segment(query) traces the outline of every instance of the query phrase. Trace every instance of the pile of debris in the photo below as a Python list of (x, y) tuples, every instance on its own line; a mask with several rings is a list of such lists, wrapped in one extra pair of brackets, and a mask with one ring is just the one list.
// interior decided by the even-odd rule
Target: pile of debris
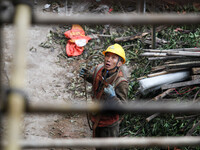
[[(158, 60), (162, 63), (162, 65), (154, 67), (152, 67), (151, 71), (152, 73), (146, 76), (138, 78), (139, 84), (140, 85), (139, 90), (143, 95), (147, 94), (153, 91), (155, 91), (161, 88), (164, 92), (151, 99), (150, 101), (156, 101), (161, 100), (168, 95), (177, 88), (183, 88), (185, 87), (199, 85), (200, 83), (200, 63), (199, 59), (200, 55), (200, 48), (183, 48), (181, 49), (169, 49), (165, 50), (151, 49), (144, 49), (144, 52), (140, 54), (142, 55), (140, 56), (147, 56), (149, 61)], [(186, 135), (190, 136), (200, 124), (200, 120), (198, 122), (193, 124), (193, 126), (186, 134)], [(148, 123), (161, 114), (159, 113), (155, 113), (151, 115), (147, 117), (146, 116), (145, 122)], [(187, 122), (189, 123), (180, 130), (184, 132), (189, 125), (189, 124), (194, 123), (193, 122), (199, 114), (197, 115), (193, 115), (192, 113), (191, 117), (192, 117), (191, 121)], [(197, 95), (200, 92), (198, 91), (195, 95), (193, 101), (195, 102), (199, 99), (196, 99)], [(185, 116), (180, 116), (182, 117), (176, 117), (177, 119), (180, 118), (185, 118)]]
[(165, 50), (151, 49), (144, 49), (144, 52), (140, 55), (143, 56), (147, 56), (149, 61), (156, 60), (164, 61), (163, 65), (154, 67), (152, 67), (152, 74), (150, 74), (144, 77), (140, 77), (138, 80), (140, 85), (139, 90), (142, 94), (146, 94), (152, 91), (159, 89), (171, 91), (175, 88), (196, 85), (200, 84), (200, 59), (199, 61), (200, 53), (200, 48), (184, 48), (180, 49), (169, 49)]

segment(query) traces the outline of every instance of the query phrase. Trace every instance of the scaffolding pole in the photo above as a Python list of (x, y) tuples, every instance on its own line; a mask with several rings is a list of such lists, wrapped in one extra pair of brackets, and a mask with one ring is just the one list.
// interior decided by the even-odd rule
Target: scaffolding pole
[(22, 135), (20, 128), (22, 128), (20, 126), (22, 122), (23, 121), (21, 117), (23, 116), (25, 104), (24, 98), (20, 93), (16, 92), (16, 88), (18, 90), (24, 89), (25, 83), (25, 79), (24, 81), (25, 75), (26, 60), (27, 32), (31, 22), (31, 7), (25, 4), (18, 4), (16, 7), (16, 13), (14, 22), (16, 33), (16, 41), (15, 46), (16, 50), (14, 56), (13, 65), (10, 83), (11, 91), (11, 93), (8, 98), (8, 108), (7, 112), (8, 117), (7, 134), (6, 136), (5, 134), (5, 139), (7, 139), (8, 143), (6, 147), (4, 148), (7, 150), (20, 150), (21, 148), (19, 143), (19, 139), (21, 139), (21, 135)]

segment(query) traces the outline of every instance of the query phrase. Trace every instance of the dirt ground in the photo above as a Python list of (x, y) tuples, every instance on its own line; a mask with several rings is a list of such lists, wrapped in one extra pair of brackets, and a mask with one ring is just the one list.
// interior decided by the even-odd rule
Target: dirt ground
[[(29, 103), (33, 104), (42, 102), (43, 103), (50, 104), (61, 103), (59, 104), (70, 103), (80, 103), (85, 102), (84, 95), (82, 99), (74, 99), (73, 93), (68, 90), (70, 88), (71, 82), (70, 82), (72, 77), (76, 76), (79, 69), (79, 62), (72, 63), (67, 60), (59, 61), (58, 55), (62, 49), (58, 45), (51, 49), (46, 49), (40, 46), (41, 42), (46, 41), (49, 33), (53, 26), (41, 26), (35, 25), (30, 28), (29, 33), (29, 40), (27, 50), (27, 58), (26, 83), (25, 91), (28, 95), (29, 99)], [(24, 123), (22, 124), (23, 132), (24, 132), (23, 137), (24, 139), (33, 140), (41, 140), (59, 138), (91, 138), (91, 131), (87, 123), (86, 114), (61, 114), (37, 115), (33, 115), (29, 114), (24, 116)], [(15, 48), (14, 43), (15, 39), (14, 30), (13, 26), (9, 25), (3, 25), (3, 40), (4, 62), (4, 69), (3, 76), (4, 84), (7, 86), (11, 77), (11, 73), (12, 63)], [(38, 12), (44, 13), (42, 10), (47, 1), (38, 1), (37, 5), (34, 9)], [(62, 13), (63, 9), (59, 11)]]
[[(65, 57), (61, 59), (59, 56), (63, 51), (63, 46), (56, 44), (48, 48), (46, 48), (40, 44), (47, 42), (53, 44), (49, 41), (50, 31), (51, 31), (58, 27), (58, 25), (41, 26), (37, 25), (32, 25), (28, 32), (29, 38), (27, 50), (27, 66), (25, 82), (26, 80), (26, 86), (23, 90), (28, 94), (29, 103), (34, 104), (42, 103), (51, 104), (62, 104), (71, 103), (78, 104), (85, 103), (83, 79), (80, 79), (78, 75), (80, 67), (84, 63), (84, 59), (74, 59)], [(25, 115), (23, 124), (21, 125), (23, 130), (23, 138), (29, 140), (42, 140), (60, 138), (68, 139), (71, 138), (92, 138), (92, 132), (89, 128), (87, 121), (86, 114), (33, 114)], [(35, 0), (34, 11), (37, 15), (44, 13), (54, 13), (68, 15), (79, 13), (87, 13), (89, 7), (95, 13), (99, 12), (102, 13), (108, 12), (108, 6), (100, 3), (96, 1), (79, 0), (75, 1), (58, 1), (61, 7), (57, 7), (56, 4), (48, 8), (48, 0), (41, 0), (39, 1)], [(4, 61), (3, 80), (5, 86), (9, 85), (9, 81), (11, 77), (12, 62), (14, 55), (15, 45), (15, 33), (13, 25), (4, 25), (2, 30), (3, 34), (3, 41)], [(72, 90), (74, 89), (79, 90), (78, 94)], [(4, 126), (6, 129), (6, 119), (4, 119)], [(83, 81), (78, 81), (78, 86), (76, 85), (78, 79)], [(97, 8), (93, 8), (94, 4)], [(82, 150), (86, 148), (78, 148)], [(89, 85), (88, 89), (92, 87)]]

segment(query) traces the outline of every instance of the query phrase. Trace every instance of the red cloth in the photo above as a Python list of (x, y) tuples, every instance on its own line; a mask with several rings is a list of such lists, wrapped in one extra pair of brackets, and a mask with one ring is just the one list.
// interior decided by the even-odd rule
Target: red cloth
[(88, 42), (91, 38), (87, 36), (85, 36), (85, 32), (81, 26), (79, 25), (72, 25), (72, 29), (65, 32), (64, 34), (66, 38), (70, 38), (69, 39), (66, 46), (66, 54), (69, 56), (76, 56), (81, 55), (84, 49), (84, 47), (80, 47), (76, 45), (75, 41), (81, 39), (85, 39), (87, 44)]

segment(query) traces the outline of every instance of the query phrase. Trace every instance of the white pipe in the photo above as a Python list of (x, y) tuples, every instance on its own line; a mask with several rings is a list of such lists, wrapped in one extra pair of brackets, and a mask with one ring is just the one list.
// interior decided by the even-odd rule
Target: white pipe
[(140, 84), (139, 90), (143, 93), (147, 90), (152, 88), (159, 87), (162, 85), (182, 81), (188, 78), (190, 74), (190, 72), (188, 71), (183, 71), (181, 72), (171, 73), (163, 75), (153, 77), (149, 78), (144, 78), (146, 79), (139, 80), (139, 84)]

